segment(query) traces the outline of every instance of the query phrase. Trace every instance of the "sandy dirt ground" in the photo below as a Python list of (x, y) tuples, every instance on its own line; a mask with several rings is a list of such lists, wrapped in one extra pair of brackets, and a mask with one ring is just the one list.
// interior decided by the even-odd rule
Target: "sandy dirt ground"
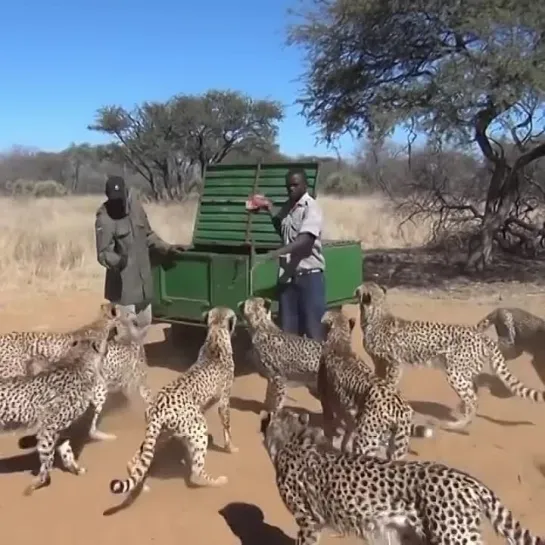
[[(3, 540), (12, 545), (33, 543), (37, 538), (56, 544), (105, 545), (122, 543), (171, 545), (185, 543), (192, 545), (293, 545), (296, 527), (277, 494), (271, 465), (261, 444), (259, 430), (259, 413), (265, 390), (264, 380), (254, 373), (237, 377), (233, 391), (232, 420), (234, 439), (240, 450), (237, 454), (227, 454), (211, 446), (207, 460), (209, 472), (214, 475), (225, 474), (230, 480), (224, 488), (190, 488), (185, 483), (181, 447), (172, 444), (158, 455), (149, 479), (150, 492), (139, 496), (133, 504), (117, 511), (121, 498), (108, 492), (111, 478), (126, 476), (126, 464), (143, 438), (143, 408), (140, 401), (110, 404), (100, 425), (101, 429), (119, 436), (116, 441), (86, 443), (79, 459), (88, 472), (79, 478), (55, 468), (50, 486), (27, 498), (21, 493), (31, 478), (30, 470), (37, 465), (35, 453), (19, 449), (15, 435), (7, 434), (0, 438), (0, 508)], [(545, 520), (542, 515), (545, 498), (545, 408), (517, 398), (506, 398), (503, 389), (491, 378), (481, 389), (478, 415), (466, 434), (439, 430), (434, 439), (413, 439), (411, 458), (439, 460), (471, 473), (493, 488), (521, 521), (539, 535), (545, 535)], [(99, 295), (77, 293), (63, 298), (26, 301), (11, 300), (0, 306), (0, 328), (2, 332), (20, 329), (65, 329), (82, 324), (94, 317), (101, 299)], [(477, 304), (474, 300), (435, 299), (392, 291), (390, 302), (393, 311), (405, 317), (434, 319), (455, 322), (474, 322), (496, 305), (492, 301)], [(446, 419), (458, 402), (439, 370), (406, 370), (401, 384), (402, 390), (421, 414)], [(149, 337), (150, 384), (155, 390), (175, 377), (182, 361), (183, 348), (174, 348), (165, 338), (165, 326), (154, 325)], [(508, 363), (512, 371), (527, 384), (539, 388), (543, 386), (527, 355)], [(289, 405), (302, 406), (318, 412), (318, 402), (302, 389), (292, 389)], [(541, 315), (545, 296), (527, 296), (509, 301)], [(213, 409), (207, 415), (211, 434), (220, 445), (221, 434), (217, 412)], [(326, 532), (321, 544), (356, 543), (350, 538), (336, 538)], [(354, 334), (354, 347), (362, 353), (360, 330)], [(487, 529), (488, 543), (504, 543)], [(347, 308), (346, 312), (355, 315), (355, 308)]]

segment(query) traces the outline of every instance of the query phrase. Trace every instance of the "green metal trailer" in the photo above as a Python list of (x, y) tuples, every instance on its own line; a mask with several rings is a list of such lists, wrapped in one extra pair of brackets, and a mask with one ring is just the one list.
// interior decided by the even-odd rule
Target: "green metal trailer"
[[(273, 300), (273, 316), (277, 313), (276, 283), (279, 263), (273, 261), (255, 262), (256, 255), (279, 248), (282, 243), (267, 214), (247, 212), (245, 205), (248, 196), (259, 192), (270, 198), (275, 206), (279, 206), (286, 201), (285, 176), (290, 168), (304, 168), (309, 182), (309, 193), (315, 197), (319, 167), (319, 163), (258, 163), (241, 165), (212, 165), (207, 168), (195, 222), (191, 249), (170, 264), (158, 263), (153, 264), (154, 296), (152, 303), (154, 322), (203, 326), (202, 314), (214, 306), (227, 306), (236, 311), (239, 302), (251, 296), (264, 296)], [(361, 282), (363, 275), (363, 256), (359, 241), (323, 241), (323, 250), (326, 263), (325, 275), (327, 306), (331, 308), (354, 302), (353, 291)]]

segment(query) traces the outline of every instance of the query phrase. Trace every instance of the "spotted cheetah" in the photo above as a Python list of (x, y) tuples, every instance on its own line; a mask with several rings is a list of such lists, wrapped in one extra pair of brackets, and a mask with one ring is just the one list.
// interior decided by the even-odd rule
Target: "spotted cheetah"
[(7, 431), (36, 429), (37, 449), (41, 465), (38, 475), (25, 490), (26, 496), (50, 482), (50, 472), (53, 466), (55, 448), (59, 451), (64, 466), (78, 476), (86, 471), (77, 464), (68, 439), (62, 434), (85, 413), (92, 400), (92, 395), (103, 360), (108, 350), (108, 338), (105, 334), (102, 340), (90, 338), (73, 341), (72, 350), (66, 354), (64, 362), (51, 369), (41, 372), (34, 376), (20, 376), (0, 381), (0, 430)]
[(133, 323), (135, 318), (127, 313), (123, 314), (111, 302), (101, 305), (99, 317), (91, 323), (69, 332), (38, 332), (28, 331), (7, 333), (0, 336), (0, 380), (20, 376), (31, 376), (37, 373), (58, 361), (62, 360), (71, 350), (74, 341), (85, 337), (94, 337), (99, 338), (103, 331), (116, 327), (118, 337), (125, 338), (137, 334), (137, 330)]
[(398, 384), (401, 377), (403, 363), (413, 366), (427, 366), (432, 365), (444, 368), (448, 383), (461, 399), (461, 417), (456, 420), (445, 424), (448, 429), (462, 429), (471, 422), (477, 410), (478, 401), (476, 380), (486, 362), (511, 393), (517, 396), (537, 402), (545, 402), (545, 392), (526, 387), (509, 372), (497, 343), (477, 330), (474, 326), (402, 319), (393, 315), (388, 311), (386, 303), (386, 288), (371, 282), (360, 285), (354, 292), (359, 302), (364, 348), (374, 362), (377, 373), (385, 378), (394, 385)]
[(230, 392), (234, 378), (234, 364), (231, 337), (236, 325), (236, 315), (230, 308), (216, 307), (205, 313), (204, 318), (207, 324), (207, 335), (204, 343), (200, 350), (196, 363), (175, 380), (158, 391), (146, 413), (146, 430), (144, 440), (127, 467), (129, 477), (125, 480), (113, 479), (110, 484), (110, 489), (113, 494), (129, 493), (143, 484), (154, 457), (158, 440), (162, 433), (184, 440), (187, 446), (191, 463), (191, 472), (190, 479), (193, 484), (203, 486), (220, 486), (227, 483), (227, 477), (223, 476), (212, 478), (205, 470), (205, 459), (208, 441), (207, 425), (204, 412), (219, 400), (218, 411), (223, 428), (225, 449), (230, 453), (238, 452), (231, 439), (230, 410)]
[(351, 347), (351, 334), (356, 322), (337, 310), (327, 310), (322, 319), (325, 332), (325, 341), (323, 346), (318, 374), (318, 390), (323, 412), (325, 436), (332, 440), (334, 427), (340, 421), (344, 422), (345, 431), (340, 450), (346, 450), (349, 438), (355, 432), (353, 451), (369, 455), (378, 455), (383, 439), (388, 440), (387, 459), (396, 460), (404, 458), (407, 454), (411, 435), (433, 436), (433, 427), (413, 424), (414, 410), (396, 389), (375, 374), (359, 356), (354, 353)]
[(299, 415), (285, 408), (277, 413), (262, 415), (261, 426), (265, 447), (275, 469), (277, 487), (282, 500), (298, 524), (297, 545), (316, 545), (324, 528), (328, 528), (345, 535), (352, 535), (376, 543), (391, 543), (393, 538), (411, 537), (413, 542), (441, 545), (482, 545), (481, 520), (483, 515), (491, 522), (495, 532), (512, 545), (545, 545), (545, 539), (534, 535), (519, 522), (493, 491), (475, 477), (441, 463), (421, 461), (389, 461), (354, 453), (342, 453), (332, 448), (319, 428), (310, 426), (308, 412)]
[(545, 354), (545, 320), (529, 312), (519, 308), (513, 308), (499, 307), (492, 311), (478, 322), (475, 327), (480, 331), (483, 332), (493, 325), (498, 337), (498, 344), (505, 359), (512, 360), (520, 356), (523, 352), (527, 352), (534, 356), (541, 354)]
[(312, 394), (316, 395), (316, 383), (322, 344), (318, 341), (282, 331), (272, 320), (271, 311), (272, 302), (269, 298), (253, 297), (239, 303), (239, 309), (247, 323), (253, 347), (257, 355), (258, 369), (267, 380), (265, 403), (267, 410), (276, 411), (284, 406), (287, 395), (287, 386), (306, 386)]

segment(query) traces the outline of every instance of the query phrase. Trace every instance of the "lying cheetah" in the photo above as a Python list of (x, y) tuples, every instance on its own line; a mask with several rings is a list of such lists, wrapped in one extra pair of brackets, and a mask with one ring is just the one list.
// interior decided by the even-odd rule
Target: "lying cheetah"
[(38, 475), (25, 490), (26, 496), (50, 482), (50, 472), (53, 466), (55, 448), (59, 451), (64, 467), (77, 475), (84, 473), (84, 469), (77, 464), (68, 439), (63, 436), (67, 429), (85, 413), (90, 403), (102, 362), (108, 350), (107, 336), (101, 340), (88, 338), (73, 341), (72, 352), (65, 355), (66, 361), (48, 371), (44, 371), (32, 377), (23, 376), (7, 379), (0, 382), (0, 429), (3, 431), (36, 429), (37, 446), (41, 467)]
[(388, 439), (387, 457), (392, 460), (402, 459), (407, 454), (411, 435), (433, 436), (433, 431), (431, 427), (413, 424), (414, 411), (398, 391), (384, 380), (376, 376), (363, 360), (354, 353), (351, 347), (351, 334), (356, 322), (337, 310), (327, 310), (322, 319), (326, 335), (321, 355), (318, 376), (318, 390), (323, 412), (325, 434), (331, 441), (336, 424), (343, 420), (345, 426), (345, 432), (341, 446), (344, 451), (350, 437), (354, 431), (353, 452), (377, 456), (384, 438)]
[(438, 545), (482, 545), (481, 520), (483, 515), (491, 522), (495, 532), (512, 545), (545, 545), (545, 539), (535, 536), (518, 521), (491, 489), (469, 474), (436, 462), (408, 461), (388, 461), (353, 453), (341, 453), (332, 448), (320, 429), (309, 425), (309, 414), (298, 415), (288, 409), (283, 409), (279, 413), (262, 416), (261, 427), (265, 446), (275, 470), (277, 487), (282, 500), (298, 524), (297, 545), (316, 545), (323, 529), (329, 528), (342, 534), (366, 539), (369, 543), (392, 543), (391, 538), (412, 537), (414, 542)]
[(212, 478), (205, 470), (205, 459), (208, 441), (207, 425), (204, 412), (219, 399), (218, 411), (223, 428), (225, 450), (233, 453), (238, 450), (232, 442), (230, 420), (230, 392), (234, 378), (234, 364), (231, 337), (236, 325), (236, 315), (231, 309), (220, 307), (212, 308), (205, 316), (208, 331), (196, 363), (174, 381), (160, 389), (146, 413), (146, 431), (144, 440), (127, 467), (129, 477), (125, 480), (113, 479), (110, 484), (110, 491), (115, 494), (128, 493), (143, 484), (153, 460), (158, 440), (163, 431), (185, 441), (187, 445), (191, 462), (191, 474), (190, 479), (194, 484), (204, 486), (219, 486), (227, 483), (227, 477), (223, 476)]
[(377, 373), (396, 386), (401, 378), (403, 363), (413, 366), (435, 365), (444, 368), (448, 383), (461, 399), (461, 418), (445, 425), (450, 429), (460, 429), (466, 427), (472, 420), (477, 410), (478, 401), (476, 379), (481, 372), (485, 362), (489, 362), (491, 368), (512, 394), (537, 402), (545, 402), (545, 392), (526, 387), (509, 372), (497, 343), (471, 326), (424, 321), (411, 321), (394, 316), (388, 311), (386, 303), (386, 288), (371, 282), (360, 285), (355, 292), (359, 302), (364, 348), (373, 360)]
[(247, 323), (253, 347), (257, 354), (258, 368), (267, 380), (265, 403), (267, 410), (276, 411), (284, 406), (286, 398), (286, 391), (288, 386), (306, 386), (314, 395), (316, 391), (316, 383), (322, 344), (319, 341), (284, 332), (273, 322), (271, 315), (271, 300), (266, 298), (252, 297), (241, 303), (239, 309)]
[(539, 354), (545, 354), (545, 320), (522, 309), (518, 308), (510, 308), (500, 307), (491, 312), (477, 323), (475, 327), (482, 332), (494, 325), (498, 338), (498, 344), (505, 359), (515, 359), (520, 356), (523, 352), (527, 352), (535, 356)]
[(32, 376), (65, 357), (72, 350), (73, 341), (87, 337), (100, 337), (103, 331), (115, 327), (118, 331), (117, 335), (124, 338), (129, 335), (137, 334), (132, 323), (133, 317), (119, 312), (114, 304), (106, 303), (101, 306), (100, 315), (96, 320), (89, 324), (69, 332), (11, 332), (0, 336), (0, 380), (20, 376)]

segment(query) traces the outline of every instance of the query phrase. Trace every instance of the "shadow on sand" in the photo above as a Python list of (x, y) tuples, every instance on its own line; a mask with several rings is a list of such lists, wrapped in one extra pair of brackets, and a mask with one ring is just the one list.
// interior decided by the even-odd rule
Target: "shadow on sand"
[(264, 519), (264, 513), (257, 505), (240, 502), (235, 502), (227, 505), (218, 512), (224, 519), (231, 531), (240, 541), (240, 545), (295, 545), (295, 540), (291, 538), (278, 527), (267, 524)]

